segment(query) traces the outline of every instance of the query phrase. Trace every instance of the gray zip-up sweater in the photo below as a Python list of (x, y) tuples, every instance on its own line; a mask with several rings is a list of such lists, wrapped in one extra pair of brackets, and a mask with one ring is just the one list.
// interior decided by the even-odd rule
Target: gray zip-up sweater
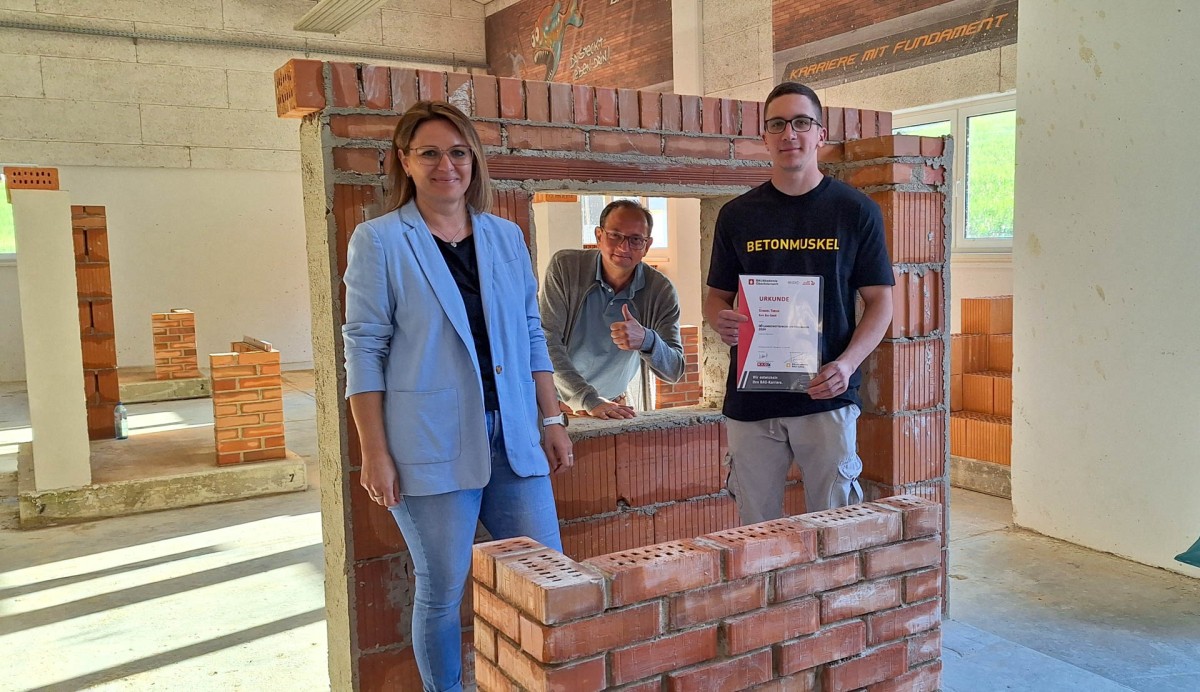
[[(574, 410), (589, 410), (600, 404), (602, 399), (595, 390), (575, 368), (568, 355), (568, 345), (574, 327), (578, 321), (585, 298), (591, 290), (600, 290), (596, 277), (599, 250), (567, 249), (555, 254), (547, 269), (540, 296), (540, 309), (550, 357), (555, 369), (554, 378), (560, 399)], [(647, 330), (647, 340), (653, 340), (653, 345), (647, 353), (645, 344), (639, 355), (657, 377), (669, 383), (676, 383), (682, 378), (684, 369), (683, 350), (679, 328), (680, 312), (677, 293), (669, 278), (642, 262), (644, 286), (637, 291), (632, 300), (639, 320)]]

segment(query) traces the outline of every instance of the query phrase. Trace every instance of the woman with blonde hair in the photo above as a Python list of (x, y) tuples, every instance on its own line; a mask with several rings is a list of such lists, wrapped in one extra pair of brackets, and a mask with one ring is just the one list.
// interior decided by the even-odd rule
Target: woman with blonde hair
[(412, 630), (413, 649), (426, 692), (461, 691), (460, 605), (470, 567), (471, 549), (479, 520), (496, 539), (524, 535), (561, 551), (557, 519), (548, 473), (572, 466), (573, 456), (558, 405), (536, 298), (536, 284), (524, 238), (515, 224), (490, 214), (491, 185), (481, 143), (469, 119), (452, 104), (421, 100), (403, 115), (392, 138), (389, 212), (359, 225), (349, 240), (344, 337), (348, 398), (362, 448), (361, 482), (374, 502), (389, 509), (403, 534), (413, 561), (416, 586)]

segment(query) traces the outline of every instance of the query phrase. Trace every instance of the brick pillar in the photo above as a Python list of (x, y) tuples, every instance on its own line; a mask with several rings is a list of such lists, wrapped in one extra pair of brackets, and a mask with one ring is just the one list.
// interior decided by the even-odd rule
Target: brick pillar
[(209, 355), (217, 461), (219, 465), (284, 458), (286, 454), (283, 416), (280, 353), (265, 342), (247, 340), (231, 344), (231, 353)]
[(161, 380), (196, 378), (201, 376), (198, 366), (196, 339), (195, 314), (189, 309), (173, 309), (168, 312), (156, 313), (151, 314), (153, 336), (153, 345), (156, 379)]
[(87, 405), (88, 435), (91, 440), (112, 438), (115, 434), (113, 410), (119, 399), (111, 278), (110, 274), (105, 207), (72, 205), (72, 234), (74, 240), (85, 389)]
[(699, 405), (702, 394), (702, 386), (699, 367), (699, 350), (700, 328), (694, 325), (684, 325), (680, 328), (684, 354), (684, 377), (677, 384), (670, 384), (655, 378), (655, 408), (660, 409)]

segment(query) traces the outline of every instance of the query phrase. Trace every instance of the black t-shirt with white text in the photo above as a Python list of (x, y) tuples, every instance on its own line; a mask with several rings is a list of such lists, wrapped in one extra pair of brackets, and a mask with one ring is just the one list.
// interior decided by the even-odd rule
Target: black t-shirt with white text
[[(707, 285), (715, 289), (737, 293), (740, 274), (821, 275), (823, 304), (820, 355), (822, 365), (840, 356), (849, 344), (855, 325), (855, 299), (859, 287), (895, 284), (884, 236), (882, 215), (877, 203), (845, 183), (826, 176), (814, 189), (797, 197), (782, 193), (769, 181), (728, 202), (718, 214)], [(730, 348), (730, 362), (723, 412), (730, 419), (748, 421), (812, 414), (861, 403), (858, 395), (861, 373), (856, 370), (845, 393), (833, 399), (815, 400), (806, 394), (786, 392), (737, 391), (736, 384), (737, 346)]]

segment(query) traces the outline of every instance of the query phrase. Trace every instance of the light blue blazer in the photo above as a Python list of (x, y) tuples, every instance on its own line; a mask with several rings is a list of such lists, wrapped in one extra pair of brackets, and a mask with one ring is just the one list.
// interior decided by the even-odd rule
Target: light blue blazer
[[(486, 486), (490, 477), (490, 453), (478, 360), (462, 296), (429, 230), (412, 201), (400, 209), (360, 224), (350, 238), (346, 274), (346, 320), (343, 331), (348, 396), (377, 390), (384, 393), (384, 415), (388, 447), (397, 468), (401, 495), (429, 495)], [(521, 477), (549, 474), (548, 463), (540, 444), (540, 419), (531, 372), (552, 370), (541, 325), (530, 256), (518, 226), (491, 214), (471, 213), (481, 293), (493, 361), (505, 448), (513, 471)]]

